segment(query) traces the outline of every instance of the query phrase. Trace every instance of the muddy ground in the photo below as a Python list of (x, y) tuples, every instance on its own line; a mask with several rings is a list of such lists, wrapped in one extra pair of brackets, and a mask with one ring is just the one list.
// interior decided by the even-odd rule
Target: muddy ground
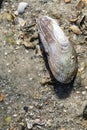
[[(73, 0), (69, 3), (65, 3), (64, 0), (26, 0), (29, 4), (29, 5), (23, 14), (16, 16), (15, 17), (14, 13), (17, 9), (18, 5), (22, 0), (4, 0), (1, 7), (0, 12), (0, 130), (26, 130), (30, 129), (35, 130), (87, 130), (87, 120), (83, 118), (83, 112), (84, 108), (87, 104), (87, 16), (86, 18), (87, 12), (87, 6), (82, 6), (77, 9), (76, 6), (79, 2), (77, 0)], [(73, 84), (63, 86), (56, 81), (51, 81), (50, 74), (46, 66), (45, 56), (41, 54), (37, 29), (37, 23), (36, 21), (40, 15), (47, 15), (57, 20), (60, 26), (64, 31), (67, 36), (74, 42), (74, 46), (76, 50), (77, 54), (78, 62), (78, 70), (77, 75)], [(80, 28), (81, 34), (76, 34), (70, 30), (70, 26), (74, 24)], [(26, 27), (21, 23), (17, 22), (17, 17), (23, 18), (26, 23)], [(69, 19), (73, 16), (79, 16), (77, 20), (74, 23)]]

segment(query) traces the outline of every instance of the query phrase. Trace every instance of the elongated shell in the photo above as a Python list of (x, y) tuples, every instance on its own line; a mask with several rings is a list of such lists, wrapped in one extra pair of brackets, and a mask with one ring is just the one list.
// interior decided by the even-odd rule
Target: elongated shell
[(41, 16), (38, 20), (38, 31), (40, 35), (41, 40), (46, 52), (49, 54), (47, 55), (49, 66), (51, 70), (52, 73), (56, 79), (58, 81), (62, 83), (67, 83), (71, 82), (76, 74), (77, 70), (77, 62), (76, 53), (74, 49), (73, 45), (68, 39), (65, 35), (64, 33), (55, 20), (47, 16)]

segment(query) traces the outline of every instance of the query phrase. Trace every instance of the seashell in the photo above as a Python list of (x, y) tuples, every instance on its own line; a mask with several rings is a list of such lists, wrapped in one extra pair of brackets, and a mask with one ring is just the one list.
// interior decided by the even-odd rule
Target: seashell
[(57, 23), (56, 20), (53, 19), (47, 16), (42, 16), (38, 19), (37, 23), (38, 21), (38, 30), (40, 37), (41, 40), (44, 47), (45, 51), (47, 54), (48, 63), (51, 71), (56, 80), (60, 82), (65, 84), (66, 83), (70, 83), (72, 81), (76, 74), (77, 70), (77, 61), (76, 52), (73, 46), (73, 45), (68, 39), (65, 35), (64, 33)]
[(24, 13), (25, 8), (28, 6), (28, 3), (24, 2), (20, 2), (18, 6), (17, 12), (19, 13), (17, 14), (21, 14)]

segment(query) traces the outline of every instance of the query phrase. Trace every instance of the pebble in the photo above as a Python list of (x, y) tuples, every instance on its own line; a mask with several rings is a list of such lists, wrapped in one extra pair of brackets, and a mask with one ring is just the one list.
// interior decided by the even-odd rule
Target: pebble
[(78, 26), (74, 25), (73, 24), (70, 28), (75, 34), (80, 35), (82, 33)]
[(85, 89), (87, 89), (87, 86), (85, 86)]
[(11, 70), (8, 70), (8, 73), (11, 73)]
[(17, 8), (18, 14), (20, 14), (24, 13), (25, 9), (28, 5), (28, 3), (24, 2), (20, 2), (18, 6), (18, 10)]
[(30, 76), (29, 81), (32, 81), (34, 79), (31, 77)]
[(11, 64), (9, 63), (5, 64), (8, 66)]
[(70, 0), (64, 0), (65, 2), (66, 3), (70, 3), (72, 1)]
[(86, 95), (86, 91), (82, 91), (82, 95)]
[(63, 110), (66, 114), (67, 110), (66, 109)]
[(7, 56), (8, 54), (6, 51), (4, 55)]
[(23, 106), (25, 107), (23, 108), (25, 112), (28, 112), (28, 107), (27, 106)]
[(47, 122), (47, 124), (50, 128), (52, 125), (52, 120), (50, 118)]
[(34, 120), (35, 125), (36, 124), (39, 124), (40, 123), (40, 119), (38, 118)]
[(76, 91), (77, 94), (80, 94), (80, 91)]
[(17, 117), (18, 115), (19, 114), (14, 114), (13, 117)]

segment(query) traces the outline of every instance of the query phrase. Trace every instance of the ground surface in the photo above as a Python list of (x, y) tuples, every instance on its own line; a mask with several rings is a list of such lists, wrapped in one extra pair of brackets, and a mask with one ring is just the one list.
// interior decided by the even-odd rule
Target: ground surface
[[(0, 130), (26, 130), (30, 129), (35, 130), (87, 130), (87, 120), (84, 120), (82, 116), (83, 110), (87, 102), (87, 18), (83, 21), (80, 19), (87, 14), (87, 8), (85, 7), (80, 11), (76, 9), (77, 0), (73, 0), (67, 4), (62, 0), (61, 1), (55, 0), (26, 0), (26, 2), (29, 2), (29, 6), (21, 16), (17, 16), (23, 18), (26, 22), (26, 26), (36, 24), (30, 28), (28, 26), (28, 31), (19, 25), (15, 19), (13, 14), (17, 10), (18, 4), (22, 0), (10, 0), (6, 1), (3, 1), (2, 7), (0, 13), (0, 96)], [(71, 85), (63, 87), (56, 83), (50, 83), (48, 82), (50, 75), (47, 69), (45, 64), (44, 59), (40, 52), (39, 45), (36, 20), (39, 15), (48, 15), (53, 18), (57, 19), (60, 25), (64, 30), (67, 36), (71, 38), (72, 41), (74, 41), (74, 45), (77, 53), (78, 63), (78, 68), (79, 67), (77, 75), (72, 88)], [(77, 35), (68, 28), (73, 24), (69, 20), (72, 15), (76, 15), (79, 14), (79, 19), (75, 25), (83, 24), (80, 28), (82, 32), (82, 35)], [(81, 21), (82, 23), (78, 22)]]

